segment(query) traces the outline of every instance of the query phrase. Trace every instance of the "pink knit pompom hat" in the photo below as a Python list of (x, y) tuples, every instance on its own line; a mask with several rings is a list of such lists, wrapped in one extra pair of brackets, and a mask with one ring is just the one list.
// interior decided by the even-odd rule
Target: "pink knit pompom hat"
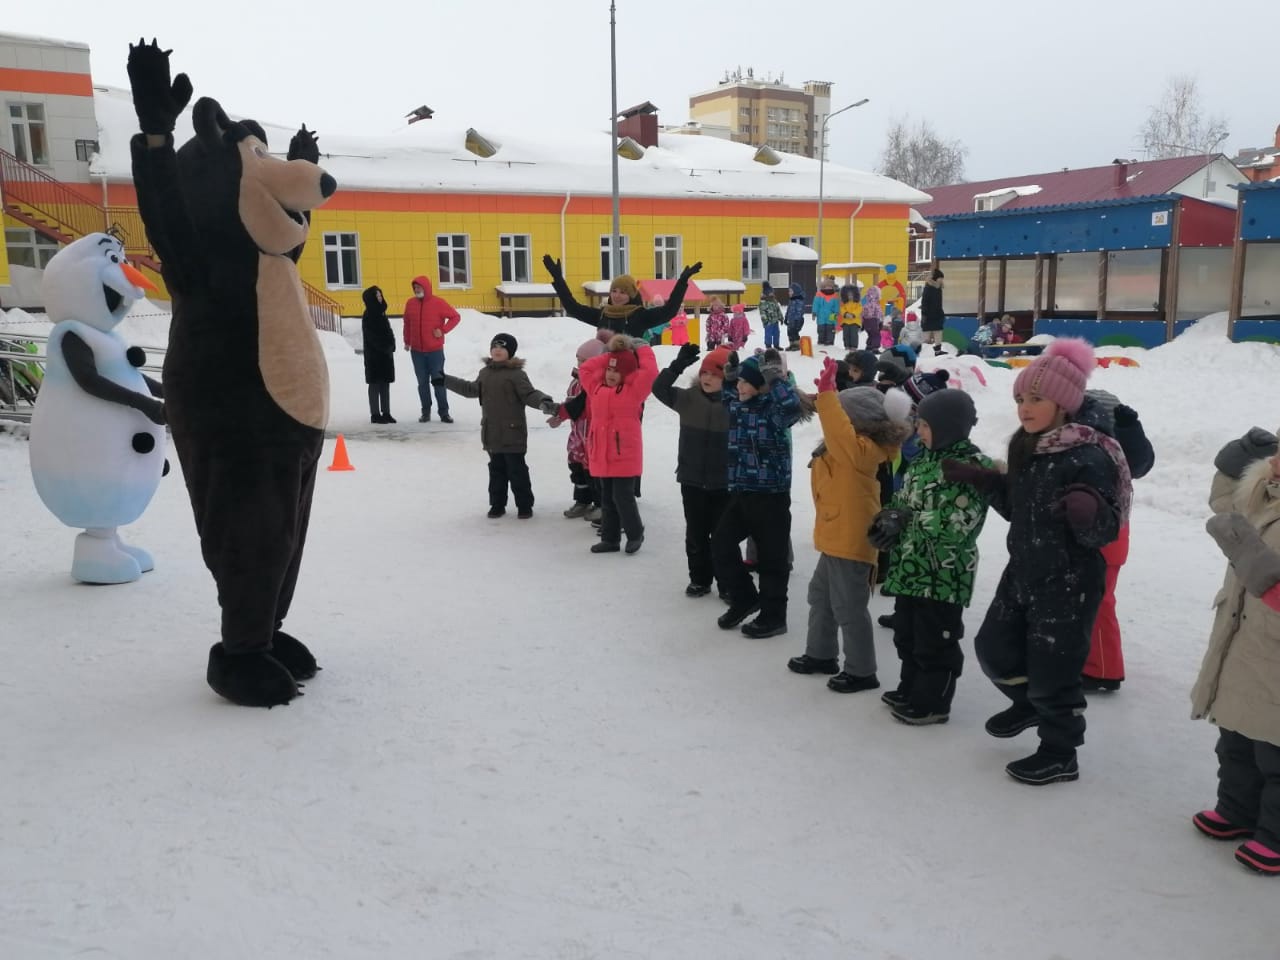
[(1044, 351), (1019, 373), (1014, 383), (1013, 392), (1015, 396), (1036, 395), (1055, 403), (1070, 415), (1077, 413), (1083, 403), (1086, 382), (1095, 367), (1094, 350), (1088, 341), (1078, 338), (1057, 338)]

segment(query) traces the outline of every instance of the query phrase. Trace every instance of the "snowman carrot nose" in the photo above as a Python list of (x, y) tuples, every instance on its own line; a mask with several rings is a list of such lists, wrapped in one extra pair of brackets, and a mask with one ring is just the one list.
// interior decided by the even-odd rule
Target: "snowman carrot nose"
[(158, 289), (155, 284), (151, 281), (141, 272), (128, 263), (121, 263), (120, 266), (125, 277), (136, 286), (146, 289), (154, 290)]

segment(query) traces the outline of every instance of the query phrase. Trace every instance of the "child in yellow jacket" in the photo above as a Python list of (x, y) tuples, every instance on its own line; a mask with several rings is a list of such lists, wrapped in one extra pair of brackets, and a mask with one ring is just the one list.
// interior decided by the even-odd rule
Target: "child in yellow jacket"
[[(827, 686), (835, 692), (851, 693), (878, 688), (873, 631), (868, 606), (877, 563), (877, 550), (867, 540), (867, 531), (881, 508), (878, 467), (896, 457), (901, 444), (910, 434), (910, 399), (898, 389), (885, 393), (863, 386), (836, 392), (837, 362), (828, 357), (818, 380), (817, 410), (824, 438), (810, 460), (811, 484), (816, 510), (814, 544), (820, 555), (808, 589), (809, 619), (805, 653), (788, 661), (789, 669), (797, 673), (831, 675)], [(843, 633), (845, 665), (840, 671), (838, 633)]]
[[(844, 284), (840, 290), (840, 305), (838, 315), (844, 345), (847, 350), (854, 350), (858, 349), (859, 336), (862, 328), (860, 296), (857, 284)], [(873, 345), (868, 347), (874, 349)]]

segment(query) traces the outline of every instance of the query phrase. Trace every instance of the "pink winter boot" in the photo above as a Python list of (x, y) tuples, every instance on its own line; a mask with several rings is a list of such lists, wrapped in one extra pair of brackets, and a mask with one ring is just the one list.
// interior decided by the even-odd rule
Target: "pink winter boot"
[(1280, 875), (1280, 853), (1256, 840), (1249, 840), (1237, 847), (1235, 854), (1235, 859), (1246, 867), (1261, 874), (1273, 876)]
[(1219, 814), (1216, 810), (1208, 809), (1199, 812), (1192, 817), (1194, 826), (1204, 834), (1214, 839), (1221, 840), (1232, 840), (1253, 837), (1253, 828), (1234, 823)]

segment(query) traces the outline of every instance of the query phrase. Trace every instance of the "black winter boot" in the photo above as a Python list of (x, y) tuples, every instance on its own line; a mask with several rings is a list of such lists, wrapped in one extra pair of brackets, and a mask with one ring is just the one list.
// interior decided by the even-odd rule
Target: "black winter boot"
[(839, 672), (838, 660), (834, 659), (813, 658), (806, 654), (790, 658), (787, 664), (788, 669), (797, 674), (822, 674), (833, 675)]
[(1014, 704), (1005, 710), (998, 713), (989, 718), (985, 724), (985, 729), (991, 736), (999, 738), (1012, 738), (1025, 730), (1039, 726), (1039, 718), (1034, 709), (1028, 705)]
[(1044, 785), (1056, 782), (1066, 782), (1078, 780), (1079, 774), (1078, 765), (1074, 749), (1069, 755), (1048, 752), (1042, 746), (1035, 754), (1006, 765), (1006, 771), (1014, 780), (1031, 785)]
[(949, 712), (938, 709), (931, 710), (906, 703), (892, 708), (891, 713), (894, 719), (906, 724), (918, 726), (936, 724), (946, 724), (949, 719)]
[(880, 685), (877, 678), (874, 674), (864, 677), (853, 675), (843, 671), (829, 679), (827, 685), (832, 691), (840, 693), (854, 693), (879, 688)]
[(731, 603), (728, 610), (717, 619), (718, 626), (722, 629), (732, 629), (739, 626), (749, 616), (759, 610), (759, 598), (755, 597), (743, 603)]
[(296, 697), (302, 695), (287, 668), (265, 651), (240, 654), (228, 654), (221, 643), (215, 643), (210, 650), (206, 681), (216, 693), (235, 704), (245, 706), (271, 707), (288, 703)]
[(768, 618), (762, 615), (751, 622), (742, 625), (741, 631), (745, 636), (755, 639), (762, 639), (787, 633), (787, 625), (785, 620), (777, 618)]

